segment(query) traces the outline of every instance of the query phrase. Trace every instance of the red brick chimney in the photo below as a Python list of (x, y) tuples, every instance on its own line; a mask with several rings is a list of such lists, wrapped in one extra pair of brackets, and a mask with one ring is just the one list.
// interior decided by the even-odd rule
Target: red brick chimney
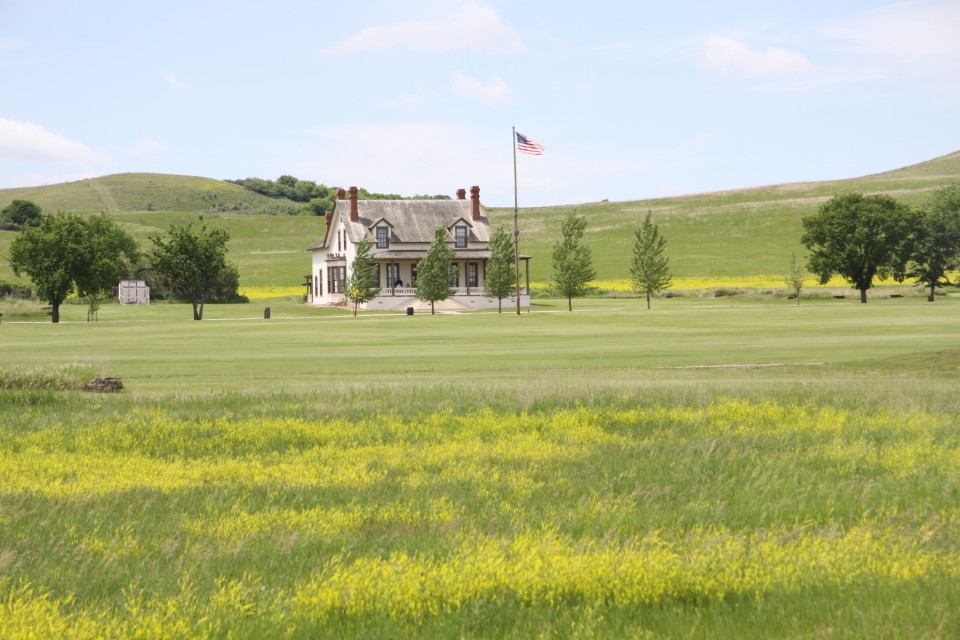
[(470, 190), (471, 194), (471, 211), (473, 220), (481, 220), (481, 212), (479, 194), (480, 190), (479, 186), (472, 186)]
[(346, 194), (345, 190), (341, 188), (337, 190), (336, 195), (336, 199), (339, 200), (344, 200), (346, 196)]
[(332, 217), (333, 213), (331, 210), (330, 212), (326, 212), (325, 215), (326, 229), (330, 229), (329, 228), (332, 222)]
[(466, 190), (461, 188), (456, 191), (456, 196), (458, 200), (465, 200), (466, 198)]
[(349, 212), (350, 210), (349, 219), (352, 221), (359, 221), (358, 208), (358, 188), (352, 185), (349, 189)]

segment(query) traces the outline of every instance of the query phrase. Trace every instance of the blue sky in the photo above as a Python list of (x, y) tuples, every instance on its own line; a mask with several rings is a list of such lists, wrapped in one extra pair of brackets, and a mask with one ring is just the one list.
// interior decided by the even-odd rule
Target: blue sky
[(572, 3), (542, 0), (484, 1), (433, 0), (326, 2), (167, 1), (163, 2), (0, 0), (0, 188), (47, 184), (121, 172), (160, 172), (223, 178), (296, 176), (326, 184), (413, 195), (445, 193), (480, 184), (482, 201), (489, 206), (513, 206), (512, 127), (546, 145), (545, 155), (518, 157), (520, 206), (636, 199), (787, 182), (854, 177), (907, 165), (960, 150), (960, 0), (891, 3), (861, 0), (774, 3), (760, 0)]

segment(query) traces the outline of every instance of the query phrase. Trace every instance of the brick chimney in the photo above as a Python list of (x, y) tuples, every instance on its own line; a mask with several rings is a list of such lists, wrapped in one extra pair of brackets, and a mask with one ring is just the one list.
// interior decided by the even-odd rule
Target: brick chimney
[(332, 222), (332, 217), (333, 213), (334, 212), (330, 211), (325, 213), (326, 230), (327, 228), (328, 230)]
[(456, 196), (458, 200), (465, 200), (466, 198), (466, 190), (461, 188), (456, 191)]
[(352, 221), (359, 221), (358, 208), (358, 188), (352, 185), (349, 189), (349, 212), (350, 210), (349, 219)]
[(344, 200), (346, 196), (346, 194), (345, 190), (341, 188), (337, 190), (336, 195), (336, 199), (339, 200)]
[(480, 191), (479, 186), (472, 186), (470, 190), (471, 194), (471, 211), (473, 220), (481, 220), (481, 211), (479, 195)]

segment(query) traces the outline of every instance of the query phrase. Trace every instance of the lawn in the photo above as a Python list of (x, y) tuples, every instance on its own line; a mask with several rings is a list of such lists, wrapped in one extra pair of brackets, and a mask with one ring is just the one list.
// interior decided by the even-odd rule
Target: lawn
[[(0, 638), (115, 638), (404, 637), (527, 638), (956, 637), (960, 632), (960, 511), (960, 402), (959, 299), (820, 300), (796, 305), (766, 297), (716, 300), (692, 297), (658, 300), (649, 312), (639, 300), (579, 300), (570, 314), (563, 301), (545, 300), (524, 315), (483, 313), (436, 316), (318, 312), (284, 299), (213, 307), (196, 323), (185, 305), (103, 306), (100, 322), (83, 323), (82, 307), (64, 323), (2, 323), (0, 342)], [(117, 395), (68, 390), (97, 374), (120, 375), (127, 389)]]

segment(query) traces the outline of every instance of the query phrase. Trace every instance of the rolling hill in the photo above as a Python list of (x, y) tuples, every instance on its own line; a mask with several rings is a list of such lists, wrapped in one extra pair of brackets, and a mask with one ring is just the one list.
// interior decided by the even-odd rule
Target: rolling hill
[[(588, 219), (587, 238), (592, 247), (598, 280), (626, 279), (635, 229), (649, 210), (665, 237), (674, 275), (680, 277), (738, 277), (784, 273), (792, 252), (804, 253), (799, 241), (802, 217), (814, 213), (822, 202), (841, 192), (886, 193), (911, 205), (920, 205), (932, 190), (948, 181), (960, 179), (960, 151), (925, 162), (878, 174), (844, 180), (787, 184), (639, 201), (590, 203), (521, 210), (521, 250), (533, 256), (531, 278), (542, 283), (550, 280), (550, 257), (561, 219), (571, 210)], [(299, 286), (309, 269), (309, 257), (303, 250), (323, 232), (323, 218), (226, 212), (214, 213), (210, 210), (276, 211), (294, 203), (267, 198), (231, 183), (206, 178), (155, 174), (121, 174), (71, 183), (38, 187), (0, 190), (0, 208), (15, 199), (33, 200), (46, 211), (108, 211), (145, 246), (149, 236), (164, 232), (170, 224), (194, 221), (201, 212), (208, 224), (224, 226), (231, 233), (230, 256), (239, 266), (244, 286)], [(14, 233), (0, 231), (0, 279), (14, 279), (6, 258)], [(513, 228), (513, 209), (489, 209), (490, 221)]]

